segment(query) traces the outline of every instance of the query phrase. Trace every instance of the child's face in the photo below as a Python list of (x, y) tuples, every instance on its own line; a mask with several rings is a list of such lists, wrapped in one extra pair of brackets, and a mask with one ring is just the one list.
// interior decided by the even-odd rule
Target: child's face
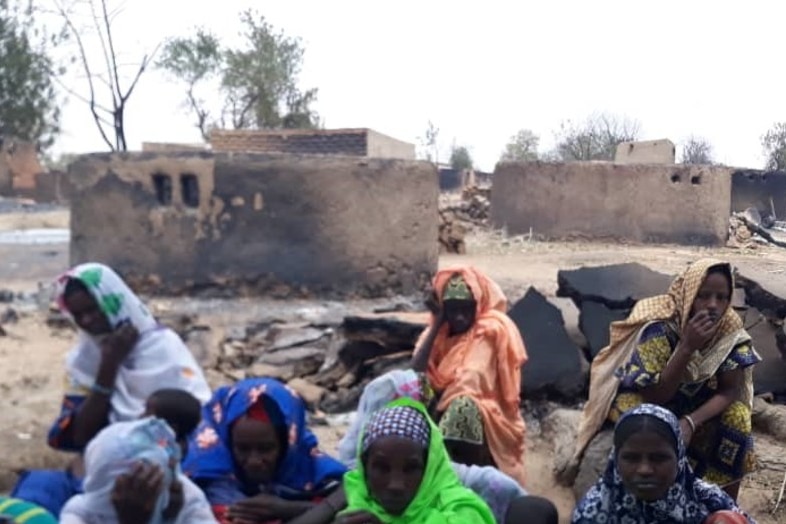
[(367, 486), (373, 498), (391, 515), (402, 515), (416, 495), (425, 472), (426, 462), (426, 454), (424, 449), (416, 443), (408, 439), (390, 436), (378, 439), (370, 446), (365, 455), (364, 465)]

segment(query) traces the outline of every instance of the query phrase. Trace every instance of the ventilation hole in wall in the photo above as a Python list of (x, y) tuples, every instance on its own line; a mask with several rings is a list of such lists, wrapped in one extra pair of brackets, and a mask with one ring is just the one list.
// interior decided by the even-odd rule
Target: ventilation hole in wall
[(696, 185), (700, 185), (701, 183), (701, 175), (694, 175), (692, 176), (691, 177), (691, 184)]
[(161, 205), (167, 206), (172, 204), (172, 180), (169, 175), (161, 173), (156, 173), (152, 175), (153, 184), (156, 194), (157, 201)]
[(671, 182), (674, 183), (680, 183), (681, 181), (681, 175), (678, 173), (673, 173), (671, 177)]
[(198, 180), (195, 174), (181, 174), (180, 178), (182, 199), (185, 206), (193, 208), (199, 207), (200, 197)]

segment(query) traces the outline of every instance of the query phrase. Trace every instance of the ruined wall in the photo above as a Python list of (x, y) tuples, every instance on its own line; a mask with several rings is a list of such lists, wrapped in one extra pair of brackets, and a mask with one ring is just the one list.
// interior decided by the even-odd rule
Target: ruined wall
[(43, 203), (66, 203), (70, 201), (72, 189), (67, 172), (57, 170), (53, 170), (43, 173), (39, 173), (36, 178), (36, 186), (31, 196), (36, 202)]
[(614, 159), (615, 163), (624, 164), (675, 164), (676, 147), (670, 140), (664, 139), (661, 140), (626, 142), (618, 144)]
[(216, 130), (211, 133), (210, 142), (213, 151), (218, 152), (286, 153), (295, 154), (330, 154), (356, 156), (366, 156), (367, 150), (367, 130), (362, 129), (316, 130), (304, 129), (294, 129), (290, 130)]
[(732, 194), (731, 203), (732, 211), (740, 212), (750, 207), (758, 209), (763, 216), (772, 214), (773, 206), (778, 220), (786, 220), (786, 172), (780, 171), (736, 170), (732, 175)]
[(207, 144), (201, 143), (175, 143), (153, 142), (143, 142), (141, 148), (143, 152), (169, 153), (170, 152), (197, 151), (203, 151), (208, 149)]
[(283, 155), (188, 153), (164, 154), (135, 153), (115, 155), (99, 154), (82, 156), (68, 168), (79, 174), (72, 199), (71, 263), (97, 260), (116, 266), (137, 287), (165, 293), (178, 293), (197, 288), (209, 288), (229, 293), (291, 295), (295, 294), (376, 296), (392, 293), (413, 293), (423, 288), (437, 265), (437, 173), (429, 163), (406, 161)]
[(367, 130), (367, 148), (366, 155), (372, 158), (394, 158), (410, 160), (415, 160), (416, 156), (416, 152), (414, 144), (401, 141), (372, 130)]
[(598, 162), (554, 163), (533, 162), (529, 163), (499, 163), (494, 174), (494, 187), (491, 197), (491, 220), (494, 227), (506, 227), (511, 234), (525, 234), (532, 230), (535, 234), (553, 238), (580, 236), (599, 238), (607, 237), (646, 242), (669, 242), (689, 244), (723, 244), (726, 239), (730, 211), (731, 185), (729, 169), (705, 166), (622, 165)]
[(28, 194), (36, 188), (36, 174), (46, 171), (39, 161), (37, 148), (34, 143), (19, 141), (11, 139), (0, 141), (0, 195), (9, 196), (19, 194)]

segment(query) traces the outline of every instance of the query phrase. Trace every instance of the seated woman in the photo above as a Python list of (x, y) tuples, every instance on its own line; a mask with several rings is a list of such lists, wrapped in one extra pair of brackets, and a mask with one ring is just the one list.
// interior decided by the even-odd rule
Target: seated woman
[(31, 503), (22, 500), (0, 496), (0, 524), (55, 524), (59, 521), (45, 509)]
[(295, 392), (275, 379), (257, 378), (240, 381), (235, 386), (219, 388), (203, 410), (203, 420), (190, 443), (189, 452), (184, 464), (184, 470), (205, 492), (220, 522), (246, 521), (253, 522), (288, 521), (309, 510), (321, 499), (340, 486), (346, 467), (330, 457), (319, 452), (317, 439), (305, 426), (305, 404)]
[(157, 524), (165, 522), (172, 524), (212, 524), (216, 522), (203, 493), (179, 471), (180, 450), (174, 433), (164, 421), (151, 417), (136, 421), (115, 423), (102, 431), (88, 445), (85, 455), (85, 468), (84, 493), (69, 499), (60, 516), (60, 524)]
[(515, 325), (506, 314), (507, 302), (498, 285), (474, 268), (460, 267), (439, 271), (434, 279), (431, 324), (419, 341), (411, 365), (416, 372), (426, 372), (429, 383), (438, 396), (435, 414), (450, 455), (455, 462), (485, 466), (495, 466), (524, 486), (525, 425), (520, 410), (521, 368), (527, 358), (521, 335)]
[[(210, 397), (210, 389), (198, 364), (179, 336), (173, 331), (159, 324), (141, 301), (112, 269), (100, 264), (90, 263), (75, 267), (58, 279), (58, 303), (63, 312), (71, 317), (79, 329), (79, 340), (66, 358), (67, 390), (62, 403), (60, 415), (51, 428), (48, 441), (51, 447), (65, 451), (81, 452), (89, 441), (102, 429), (111, 423), (138, 419), (145, 411), (145, 404), (149, 397), (163, 385), (190, 393), (203, 405)], [(14, 492), (16, 496), (42, 505), (54, 514), (58, 514), (64, 503), (81, 489), (81, 475), (60, 471), (34, 471), (24, 474)]]
[[(452, 466), (463, 486), (473, 491), (485, 501), (492, 511), (496, 522), (515, 524), (525, 519), (532, 524), (558, 524), (558, 513), (556, 507), (548, 500), (530, 495), (512, 478), (493, 467), (488, 466), (466, 465), (453, 462)], [(359, 440), (362, 429), (372, 414), (397, 399), (406, 397), (426, 405), (431, 401), (433, 394), (424, 375), (410, 370), (394, 370), (376, 378), (366, 385), (360, 398), (356, 415), (339, 444), (339, 459), (351, 467), (355, 467)], [(341, 510), (345, 501), (338, 500), (328, 500), (325, 504)], [(326, 519), (310, 521), (314, 524), (323, 524), (331, 521)]]
[(435, 524), (439, 523), (494, 524), (494, 518), (490, 510), (480, 497), (462, 486), (452, 468), (440, 431), (430, 419), (424, 406), (408, 398), (401, 398), (374, 413), (365, 426), (358, 450), (357, 468), (343, 477), (348, 508), (334, 521), (338, 523), (366, 523)]
[(614, 445), (608, 465), (602, 477), (579, 502), (572, 516), (571, 524), (594, 524), (600, 522), (608, 524), (639, 523), (656, 524), (755, 524), (754, 520), (746, 516), (723, 490), (696, 478), (688, 462), (678, 419), (669, 411), (653, 404), (642, 404), (621, 416), (614, 430)]
[(733, 285), (732, 270), (729, 264), (705, 258), (696, 262), (674, 281), (667, 294), (639, 301), (626, 321), (612, 323), (610, 345), (599, 353), (592, 363), (589, 399), (585, 407), (579, 431), (576, 461), (607, 418), (613, 423), (626, 411), (644, 402), (654, 403), (668, 408), (679, 417), (683, 437), (689, 446), (688, 455), (696, 475), (705, 480), (723, 486), (736, 500), (740, 479), (752, 469), (753, 449), (751, 418), (753, 389), (752, 366), (760, 361), (738, 315), (730, 306)]

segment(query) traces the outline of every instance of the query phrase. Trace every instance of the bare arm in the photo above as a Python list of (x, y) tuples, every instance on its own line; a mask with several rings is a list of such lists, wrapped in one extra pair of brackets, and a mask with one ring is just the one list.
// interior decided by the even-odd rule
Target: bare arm
[(139, 332), (130, 324), (124, 324), (113, 332), (102, 342), (101, 353), (101, 360), (94, 384), (95, 388), (88, 396), (77, 412), (69, 428), (65, 433), (65, 437), (71, 441), (75, 446), (82, 447), (86, 446), (93, 437), (107, 425), (111, 406), (111, 393), (114, 388), (117, 374), (124, 360), (136, 344), (139, 338)]
[(739, 392), (744, 380), (744, 369), (738, 368), (718, 375), (718, 388), (715, 394), (690, 415), (697, 427), (718, 416), (734, 402), (739, 400)]
[(431, 352), (436, 338), (439, 332), (441, 326), (441, 322), (434, 322), (430, 328), (421, 346), (415, 349), (410, 365), (413, 370), (417, 372), (426, 372)]
[(664, 405), (672, 399), (681, 385), (683, 374), (692, 355), (692, 351), (681, 340), (678, 344), (672, 356), (661, 373), (658, 383), (642, 389), (641, 394), (646, 402), (660, 405)]
[(346, 496), (342, 486), (321, 502), (313, 507), (311, 510), (288, 522), (288, 524), (329, 524), (333, 522), (337, 514), (346, 507)]
[[(112, 396), (93, 390), (79, 409), (64, 435), (64, 439), (72, 443), (77, 447), (82, 448), (88, 444), (91, 439), (107, 425), (111, 406), (110, 401)], [(98, 387), (109, 391), (113, 389), (119, 365), (111, 360), (103, 357), (95, 383)]]
[(711, 318), (706, 311), (700, 311), (686, 324), (674, 352), (661, 373), (658, 383), (643, 389), (641, 393), (645, 401), (661, 405), (665, 404), (673, 398), (681, 384), (684, 372), (694, 351), (701, 350), (711, 338), (717, 328), (717, 324)]

